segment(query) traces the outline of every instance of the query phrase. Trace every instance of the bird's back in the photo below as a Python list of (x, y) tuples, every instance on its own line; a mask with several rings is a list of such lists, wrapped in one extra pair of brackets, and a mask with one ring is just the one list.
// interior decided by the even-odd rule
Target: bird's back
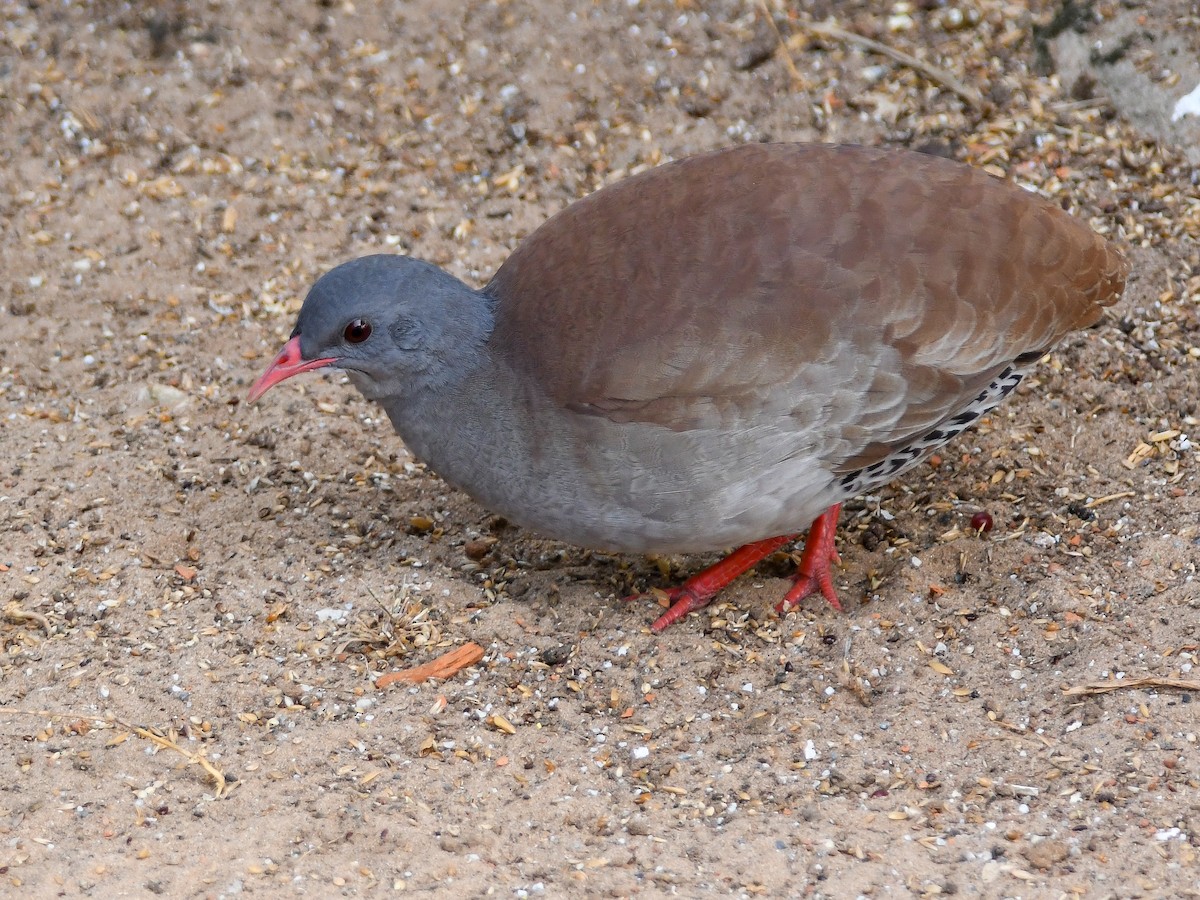
[(1091, 324), (1121, 293), (1127, 264), (1114, 246), (1051, 203), (961, 164), (913, 152), (824, 145), (760, 144), (720, 151), (661, 166), (598, 191), (553, 217), (516, 250), (487, 287), (499, 300), (493, 345), (566, 407), (682, 428), (713, 421), (740, 396), (751, 402), (827, 355), (850, 333), (866, 330), (869, 340), (895, 349), (905, 370), (928, 370), (919, 381), (937, 391), (939, 379), (968, 378), (1051, 346), (1068, 331)]

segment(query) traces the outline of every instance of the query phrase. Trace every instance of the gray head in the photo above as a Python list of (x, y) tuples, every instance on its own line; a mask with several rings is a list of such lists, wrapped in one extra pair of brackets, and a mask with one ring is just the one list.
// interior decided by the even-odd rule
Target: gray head
[(273, 385), (303, 371), (330, 365), (346, 370), (362, 393), (370, 399), (407, 396), (454, 378), (472, 367), (493, 326), (491, 301), (431, 263), (401, 255), (370, 255), (342, 264), (322, 276), (307, 294), (289, 343), (250, 390), (252, 402)]

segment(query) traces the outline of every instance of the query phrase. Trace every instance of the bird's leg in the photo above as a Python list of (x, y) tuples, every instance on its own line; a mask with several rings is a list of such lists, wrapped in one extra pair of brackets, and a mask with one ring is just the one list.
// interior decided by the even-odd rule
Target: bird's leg
[(836, 610), (841, 611), (841, 605), (832, 582), (830, 565), (840, 563), (840, 559), (836, 551), (834, 537), (841, 507), (839, 502), (830, 507), (813, 522), (809, 529), (793, 586), (776, 606), (778, 612), (785, 613), (809, 595), (819, 591)]
[(795, 539), (798, 535), (785, 535), (767, 539), (742, 546), (718, 562), (693, 576), (682, 584), (666, 591), (671, 604), (667, 611), (650, 626), (653, 632), (660, 633), (671, 625), (687, 616), (690, 612), (703, 608), (726, 586), (782, 546)]
[[(690, 578), (681, 585), (667, 590), (666, 595), (671, 604), (667, 611), (650, 626), (653, 632), (660, 633), (692, 612), (707, 606), (719, 591), (781, 547), (795, 539), (798, 535), (784, 535), (744, 545), (723, 559)], [(819, 591), (837, 611), (842, 609), (832, 582), (831, 565), (841, 562), (835, 547), (834, 537), (841, 507), (840, 503), (832, 506), (814, 520), (809, 529), (792, 588), (776, 606), (778, 613), (786, 612), (812, 593)]]

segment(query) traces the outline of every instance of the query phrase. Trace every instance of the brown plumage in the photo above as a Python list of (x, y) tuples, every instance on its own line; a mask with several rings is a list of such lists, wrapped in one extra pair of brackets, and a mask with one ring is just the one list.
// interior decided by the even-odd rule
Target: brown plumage
[[(1011, 390), (1024, 370), (1069, 331), (1093, 323), (1120, 294), (1128, 267), (1119, 251), (1052, 203), (961, 164), (909, 152), (815, 145), (746, 145), (661, 166), (599, 191), (554, 216), (516, 250), (482, 291), (471, 291), (441, 271), (405, 257), (368, 257), (339, 267), (319, 281), (304, 304), (290, 356), (267, 373), (254, 392), (324, 358), (349, 370), (366, 395), (381, 401), (408, 445), (446, 478), (498, 512), (545, 534), (586, 545), (636, 551), (699, 551), (751, 543), (736, 562), (674, 592), (680, 601), (656, 628), (707, 602), (713, 583), (739, 571), (841, 501), (890, 479), (970, 424)], [(791, 601), (816, 586), (833, 598), (827, 575), (832, 530), (826, 520), (822, 535)], [(375, 323), (375, 345), (350, 346), (345, 336), (353, 319)]]
[[(878, 446), (888, 446), (934, 426), (1021, 354), (1043, 353), (1069, 331), (1092, 324), (1121, 293), (1127, 264), (1115, 247), (1051, 203), (971, 168), (922, 154), (819, 145), (761, 144), (689, 158), (624, 180), (577, 202), (538, 229), (508, 258), (488, 287), (506, 301), (491, 344), (564, 406), (624, 421), (639, 421), (679, 430), (743, 416), (834, 347), (833, 334), (876, 351), (881, 343), (895, 349), (898, 371), (878, 371), (868, 390), (888, 409), (893, 392), (906, 394), (905, 411)], [(869, 421), (850, 426), (860, 440), (872, 435)], [(544, 340), (547, 322), (553, 322), (559, 339)], [(859, 447), (857, 462), (878, 458)]]

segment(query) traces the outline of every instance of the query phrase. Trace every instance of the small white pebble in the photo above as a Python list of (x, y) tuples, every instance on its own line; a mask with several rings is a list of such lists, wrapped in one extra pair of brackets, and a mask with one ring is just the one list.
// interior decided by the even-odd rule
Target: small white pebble
[(1200, 84), (1191, 92), (1179, 98), (1173, 109), (1172, 116), (1172, 122), (1175, 122), (1188, 115), (1200, 116)]

